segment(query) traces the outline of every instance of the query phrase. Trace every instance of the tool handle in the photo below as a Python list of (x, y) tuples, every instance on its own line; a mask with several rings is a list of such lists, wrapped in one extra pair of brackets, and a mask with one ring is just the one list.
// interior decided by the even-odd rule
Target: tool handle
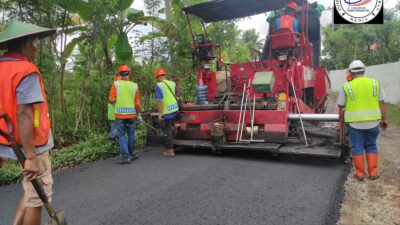
[(48, 204), (48, 199), (43, 189), (43, 188), (39, 182), (37, 178), (31, 181), (31, 182), (34, 188), (38, 194), (42, 202)]
[[(26, 158), (23, 152), (16, 142), (12, 135), (12, 131), (13, 125), (12, 127), (11, 121), (7, 114), (2, 113), (4, 114), (0, 114), (0, 120), (3, 119), (6, 123), (8, 127), (8, 131), (4, 131), (0, 129), (0, 136), (2, 136), (10, 143), (11, 147), (22, 167), (23, 169)], [(43, 189), (38, 180), (39, 179), (35, 179), (31, 181), (31, 182), (34, 188), (38, 194), (40, 198), (43, 203), (49, 203), (46, 195), (45, 194)]]

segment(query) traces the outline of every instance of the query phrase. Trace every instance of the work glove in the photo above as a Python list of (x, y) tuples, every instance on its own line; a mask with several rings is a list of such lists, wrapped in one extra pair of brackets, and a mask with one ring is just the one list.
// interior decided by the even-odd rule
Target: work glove
[(143, 121), (143, 119), (141, 115), (141, 114), (140, 112), (137, 116), (138, 121), (141, 122)]

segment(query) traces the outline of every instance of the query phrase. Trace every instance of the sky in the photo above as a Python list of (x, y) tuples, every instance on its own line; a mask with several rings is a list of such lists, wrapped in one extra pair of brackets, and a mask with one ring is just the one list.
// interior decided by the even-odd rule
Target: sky
[[(239, 29), (242, 30), (250, 29), (254, 28), (259, 33), (260, 39), (264, 38), (267, 34), (268, 28), (268, 24), (266, 21), (266, 14), (259, 14), (254, 16), (245, 18), (240, 20), (236, 23)], [(310, 3), (314, 2), (318, 2), (320, 4), (324, 5), (326, 10), (322, 12), (321, 19), (321, 26), (325, 26), (328, 24), (332, 23), (332, 18), (333, 6), (334, 0), (309, 0)], [(132, 6), (132, 8), (144, 10), (144, 5), (143, 0), (135, 0)], [(384, 8), (391, 8), (395, 6), (397, 0), (384, 0)], [(145, 32), (151, 29), (147, 27), (148, 28), (139, 28)]]

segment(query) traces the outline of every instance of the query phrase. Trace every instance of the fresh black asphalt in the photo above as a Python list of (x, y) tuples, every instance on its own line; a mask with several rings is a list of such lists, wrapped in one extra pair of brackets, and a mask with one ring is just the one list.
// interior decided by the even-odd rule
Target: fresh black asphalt
[[(139, 154), (140, 158), (129, 165), (116, 165), (115, 158), (101, 161), (55, 173), (54, 196), (53, 201), (56, 208), (64, 208), (69, 225), (76, 225), (147, 224), (151, 225), (166, 224), (176, 225), (203, 224), (239, 224), (304, 225), (335, 224), (343, 194), (343, 185), (348, 173), (348, 168), (344, 164), (309, 160), (297, 160), (273, 157), (265, 154), (242, 152), (229, 153), (222, 156), (215, 156), (206, 151), (182, 151), (174, 158), (165, 158), (161, 156), (161, 149), (152, 147)], [(20, 184), (0, 187), (0, 225), (10, 225), (22, 188)], [(43, 225), (49, 218), (44, 214)]]

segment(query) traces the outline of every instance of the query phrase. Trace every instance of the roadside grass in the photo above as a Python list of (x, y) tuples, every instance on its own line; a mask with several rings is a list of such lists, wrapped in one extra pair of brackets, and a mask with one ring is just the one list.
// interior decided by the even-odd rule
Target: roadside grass
[(396, 126), (400, 127), (400, 105), (389, 104), (387, 105), (388, 111), (388, 117), (389, 127), (392, 124)]
[[(86, 164), (87, 163), (111, 157), (118, 155), (119, 151), (118, 143), (114, 143), (108, 140), (107, 134), (102, 134), (95, 133), (88, 135), (87, 139), (76, 144), (60, 149), (55, 149), (51, 151), (51, 158), (53, 171), (60, 170)], [(16, 161), (9, 160), (5, 159), (0, 167), (0, 185), (4, 185), (21, 181), (22, 180), (21, 169)], [(141, 150), (145, 143), (146, 133), (144, 129), (139, 125), (136, 135), (136, 149)]]
[(2, 165), (0, 168), (0, 185), (11, 183), (20, 180), (21, 174), (21, 172), (19, 166), (16, 161), (13, 161), (5, 159), (2, 163)]

